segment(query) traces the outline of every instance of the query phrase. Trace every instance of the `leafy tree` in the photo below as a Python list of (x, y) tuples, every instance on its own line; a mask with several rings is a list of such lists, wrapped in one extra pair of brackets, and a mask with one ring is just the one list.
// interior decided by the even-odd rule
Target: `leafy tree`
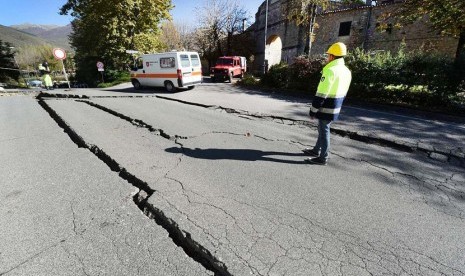
[(318, 7), (325, 8), (328, 4), (330, 0), (288, 0), (285, 5), (283, 5), (284, 12), (288, 20), (295, 23), (298, 26), (303, 25), (308, 26), (308, 25), (312, 19), (316, 14), (316, 8)]
[(45, 61), (48, 61), (49, 67), (52, 71), (60, 71), (61, 65), (58, 60), (55, 59), (53, 55), (53, 46), (46, 44), (41, 45), (29, 45), (23, 46), (18, 48), (18, 51), (16, 57), (19, 67), (23, 70), (37, 70), (39, 65)]
[(194, 42), (194, 49), (199, 52), (203, 59), (207, 60), (209, 68), (211, 67), (218, 56), (220, 56), (217, 52), (217, 48), (216, 41), (213, 37), (212, 34), (215, 30), (207, 29), (202, 29), (198, 28), (193, 32)]
[(284, 6), (283, 4), (283, 11), (289, 21), (294, 22), (298, 26), (303, 25), (307, 30), (306, 35), (307, 47), (305, 48), (305, 52), (307, 55), (311, 51), (311, 47), (312, 41), (311, 37), (314, 31), (315, 20), (317, 11), (317, 7), (325, 8), (328, 4), (329, 0), (288, 0)]
[(159, 30), (159, 23), (164, 19), (170, 18), (169, 11), (172, 7), (170, 0), (68, 0), (60, 9), (61, 15), (69, 14), (75, 18), (72, 23), (73, 32), (70, 37), (71, 43), (76, 52), (75, 59), (77, 70), (77, 77), (91, 83), (99, 77), (95, 65), (98, 60), (104, 62), (106, 69), (124, 69), (131, 57), (125, 51), (129, 49), (139, 50), (143, 52), (160, 48), (160, 44), (158, 40)]
[(173, 21), (164, 21), (161, 26), (162, 32), (161, 37), (164, 44), (166, 45), (166, 49), (170, 50), (177, 49), (182, 49), (183, 47), (182, 48), (181, 36), (176, 25)]
[(423, 18), (427, 17), (434, 28), (444, 33), (445, 34), (452, 35), (459, 38), (455, 59), (456, 64), (458, 64), (460, 59), (465, 53), (465, 18), (464, 14), (465, 8), (465, 1), (461, 0), (438, 1), (436, 0), (407, 0), (395, 10), (391, 16), (396, 16), (400, 18), (403, 23), (411, 23)]
[(15, 70), (8, 70), (11, 69), (18, 69), (15, 63), (14, 58), (14, 53), (12, 49), (12, 45), (10, 43), (1, 41), (0, 39), (0, 69), (0, 81), (4, 82), (8, 80), (8, 78), (12, 78), (13, 79), (18, 80), (19, 76), (19, 71)]
[(141, 53), (147, 53), (160, 52), (166, 50), (166, 45), (160, 41), (159, 36), (160, 38), (160, 32), (158, 31), (155, 33), (146, 33), (136, 34), (134, 37), (134, 48), (138, 50)]

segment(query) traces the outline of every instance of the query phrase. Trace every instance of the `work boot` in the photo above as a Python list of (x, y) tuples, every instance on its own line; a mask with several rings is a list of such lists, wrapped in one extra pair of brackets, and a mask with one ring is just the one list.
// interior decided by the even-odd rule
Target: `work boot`
[(304, 159), (304, 161), (311, 164), (322, 165), (327, 165), (327, 160), (324, 159), (319, 157), (315, 157), (317, 158), (308, 158)]
[(317, 157), (319, 156), (319, 153), (315, 151), (314, 150), (309, 148), (306, 148), (302, 150), (305, 154), (310, 156)]

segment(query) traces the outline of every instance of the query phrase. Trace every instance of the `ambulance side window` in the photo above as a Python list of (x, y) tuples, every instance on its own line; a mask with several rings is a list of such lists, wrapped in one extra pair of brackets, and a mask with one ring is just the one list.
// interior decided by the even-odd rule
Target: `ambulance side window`
[(167, 58), (160, 58), (160, 67), (163, 68), (174, 68), (175, 66), (175, 58), (171, 57)]
[(184, 68), (189, 67), (191, 66), (190, 62), (189, 57), (188, 55), (180, 55), (181, 65)]
[(195, 67), (199, 67), (200, 65), (200, 61), (198, 55), (194, 54), (190, 56), (192, 57), (191, 58), (192, 66)]

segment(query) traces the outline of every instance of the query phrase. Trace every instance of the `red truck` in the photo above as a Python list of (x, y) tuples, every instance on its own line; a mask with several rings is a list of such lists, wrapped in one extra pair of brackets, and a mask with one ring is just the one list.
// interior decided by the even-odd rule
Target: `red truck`
[(213, 83), (219, 80), (224, 81), (226, 78), (230, 83), (234, 77), (238, 77), (242, 78), (246, 70), (246, 58), (239, 56), (223, 56), (218, 59), (216, 65), (211, 68), (211, 79)]

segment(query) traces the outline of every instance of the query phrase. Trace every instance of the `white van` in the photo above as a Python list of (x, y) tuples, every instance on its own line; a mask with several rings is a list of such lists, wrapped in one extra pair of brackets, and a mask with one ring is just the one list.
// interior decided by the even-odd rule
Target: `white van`
[(180, 52), (174, 51), (170, 52), (149, 54), (142, 55), (137, 61), (136, 67), (131, 72), (131, 82), (136, 89), (139, 89), (144, 86), (159, 87), (165, 87), (167, 91), (172, 92), (176, 91), (177, 88), (184, 88), (193, 89), (196, 84), (200, 84), (202, 81), (202, 74), (200, 58), (198, 52)]

